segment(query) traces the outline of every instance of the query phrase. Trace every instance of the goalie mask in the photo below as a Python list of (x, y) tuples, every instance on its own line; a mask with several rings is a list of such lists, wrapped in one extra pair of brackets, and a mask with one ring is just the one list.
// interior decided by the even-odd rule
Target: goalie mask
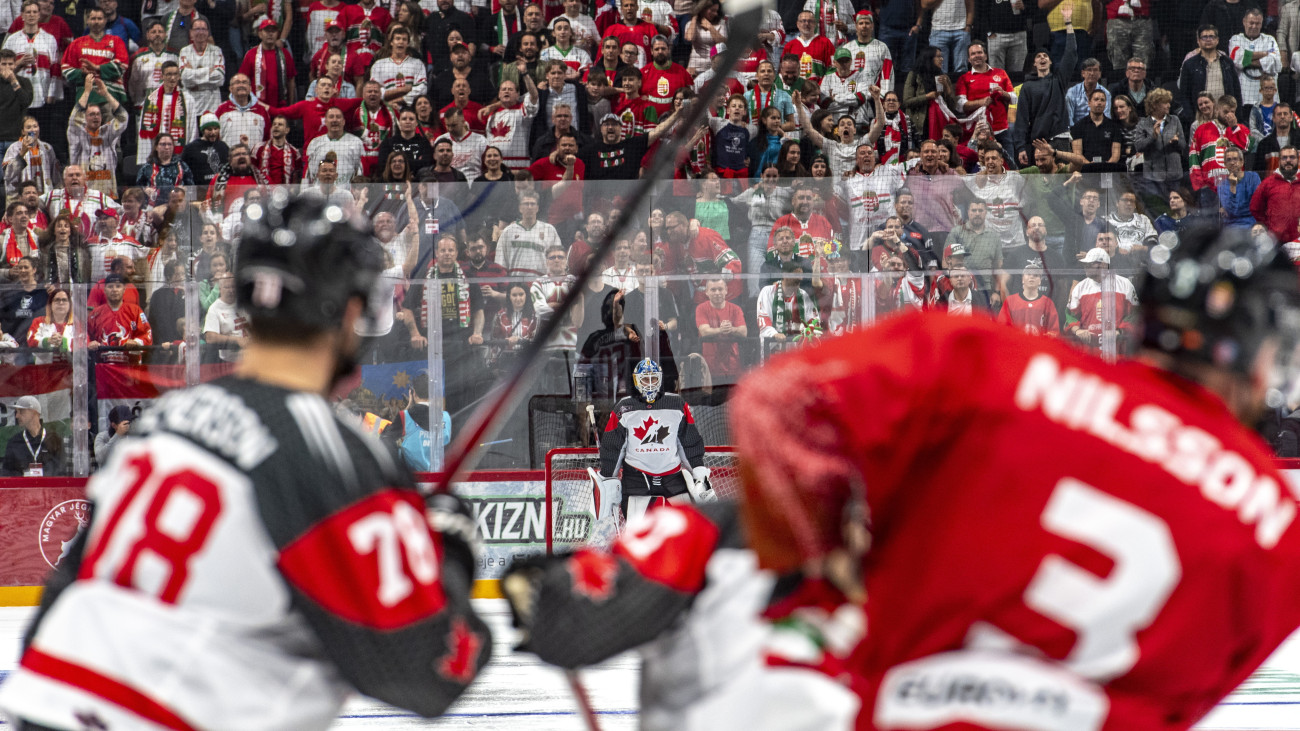
[(647, 403), (654, 403), (660, 394), (663, 374), (661, 367), (653, 360), (645, 358), (635, 368), (633, 376), (634, 386)]

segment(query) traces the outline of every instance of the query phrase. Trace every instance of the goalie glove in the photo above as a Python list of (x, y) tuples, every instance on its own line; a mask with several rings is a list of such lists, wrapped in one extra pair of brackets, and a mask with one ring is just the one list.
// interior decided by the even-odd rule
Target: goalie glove
[(468, 504), (454, 495), (447, 493), (435, 493), (426, 497), (426, 519), (430, 526), (443, 537), (443, 543), (447, 559), (457, 560), (465, 569), (469, 576), (473, 577), (481, 547), (474, 520)]
[(691, 491), (693, 499), (698, 503), (714, 502), (718, 499), (716, 494), (712, 488), (709, 479), (712, 471), (706, 465), (693, 468), (691, 472), (695, 482), (695, 489)]

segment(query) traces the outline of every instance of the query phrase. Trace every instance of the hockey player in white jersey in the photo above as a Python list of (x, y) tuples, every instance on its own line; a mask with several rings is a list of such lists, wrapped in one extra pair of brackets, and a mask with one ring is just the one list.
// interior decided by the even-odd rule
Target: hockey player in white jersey
[(277, 189), (266, 204), (248, 210), (236, 271), (239, 304), (251, 337), (233, 376), (165, 395), (139, 419), (87, 487), (93, 517), (46, 585), (41, 609), (29, 633), (19, 667), (0, 688), (0, 710), (19, 731), (306, 731), (330, 728), (349, 693), (359, 692), (428, 717), (441, 715), (490, 658), (491, 635), (468, 601), (474, 566), (474, 524), (463, 504), (451, 494), (422, 498), (410, 473), (376, 439), (337, 420), (323, 395), (355, 366), (359, 326), (383, 304), (374, 293), (384, 257), (369, 235), (347, 222), (341, 208), (312, 200), (293, 200)]
[(633, 374), (633, 393), (615, 404), (600, 440), (600, 466), (597, 507), (599, 520), (609, 516), (616, 505), (629, 520), (643, 513), (650, 505), (668, 500), (706, 502), (716, 499), (708, 485), (709, 468), (704, 465), (704, 443), (686, 401), (679, 394), (662, 391), (663, 369), (654, 361), (647, 358), (637, 364)]

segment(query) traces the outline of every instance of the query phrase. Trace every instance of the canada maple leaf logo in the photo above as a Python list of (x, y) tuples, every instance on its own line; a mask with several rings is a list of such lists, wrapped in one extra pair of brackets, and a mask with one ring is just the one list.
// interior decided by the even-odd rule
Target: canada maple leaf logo
[(640, 426), (633, 429), (634, 436), (642, 443), (652, 443), (663, 444), (670, 431), (667, 426), (661, 424), (652, 416), (646, 419)]
[(475, 676), (475, 661), (480, 652), (482, 641), (469, 627), (463, 618), (455, 618), (452, 623), (451, 629), (447, 637), (448, 654), (442, 658), (438, 666), (438, 672), (448, 679), (463, 685), (469, 683)]
[(491, 124), (488, 129), (489, 135), (491, 137), (498, 138), (507, 136), (512, 132), (513, 128), (508, 122), (502, 121), (498, 121)]
[(616, 559), (611, 554), (587, 550), (579, 550), (569, 559), (567, 567), (571, 575), (575, 592), (583, 595), (595, 602), (604, 602), (612, 596), (618, 568)]

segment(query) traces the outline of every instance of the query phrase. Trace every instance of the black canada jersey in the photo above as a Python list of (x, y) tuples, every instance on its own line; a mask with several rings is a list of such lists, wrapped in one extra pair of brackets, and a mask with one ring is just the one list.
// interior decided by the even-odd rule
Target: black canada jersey
[(652, 405), (636, 396), (625, 397), (615, 404), (600, 442), (601, 474), (608, 477), (616, 476), (620, 461), (624, 467), (631, 467), (650, 475), (662, 475), (674, 473), (681, 469), (683, 457), (689, 461), (691, 467), (703, 465), (704, 444), (688, 405), (680, 395), (673, 393), (663, 393)]

